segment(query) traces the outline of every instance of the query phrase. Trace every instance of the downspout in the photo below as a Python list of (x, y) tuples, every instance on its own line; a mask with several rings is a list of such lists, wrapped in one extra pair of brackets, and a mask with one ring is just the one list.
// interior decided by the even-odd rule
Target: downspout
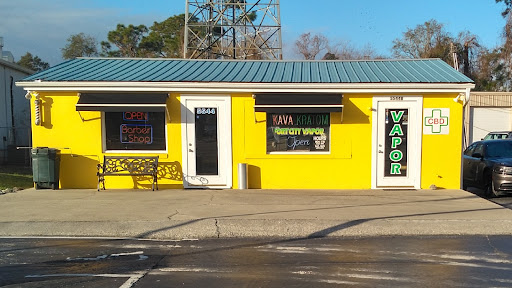
[(12, 144), (17, 145), (16, 136), (15, 118), (14, 109), (14, 101), (13, 88), (14, 80), (13, 76), (10, 76), (10, 102), (11, 118)]
[(186, 59), (187, 59), (188, 46), (188, 38), (189, 20), (189, 4), (187, 0), (185, 10), (185, 16), (184, 33), (184, 37), (183, 54), (183, 58)]
[(467, 140), (466, 142), (467, 137), (466, 136), (465, 123), (466, 107), (467, 105), (470, 101), (470, 88), (466, 88), (465, 97), (464, 96), (463, 107), (463, 129), (463, 148), (465, 149), (468, 145)]
[(470, 100), (470, 88), (466, 88), (465, 95), (462, 107), (462, 143), (461, 148), (462, 146), (461, 153), (460, 174), (461, 176), (460, 181), (460, 185), (459, 189), (463, 189), (463, 177), (464, 179), (463, 171), (464, 151), (466, 147), (466, 140), (465, 119), (465, 111), (466, 107)]
[(465, 97), (465, 102), (463, 106), (465, 107), (469, 102), (470, 100), (470, 92), (471, 88), (466, 88)]

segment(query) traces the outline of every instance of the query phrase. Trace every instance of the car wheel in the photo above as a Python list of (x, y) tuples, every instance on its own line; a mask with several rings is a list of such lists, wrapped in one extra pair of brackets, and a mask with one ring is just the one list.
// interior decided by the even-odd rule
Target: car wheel
[(494, 193), (494, 189), (493, 185), (492, 176), (490, 173), (487, 173), (486, 177), (485, 175), (485, 183), (484, 196), (487, 198), (491, 198), (495, 195)]
[(495, 182), (491, 181), (491, 189), (492, 197), (499, 197), (500, 195), (496, 190), (494, 186), (494, 183)]
[(494, 184), (492, 180), (492, 176), (490, 175), (489, 175), (485, 178), (487, 179), (486, 182), (485, 191), (484, 193), (486, 198), (500, 197), (498, 196), (500, 196), (498, 192), (495, 189)]

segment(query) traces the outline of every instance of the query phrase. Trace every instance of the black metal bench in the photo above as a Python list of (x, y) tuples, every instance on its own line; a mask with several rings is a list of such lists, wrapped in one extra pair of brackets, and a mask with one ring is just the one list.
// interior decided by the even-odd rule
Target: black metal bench
[(158, 189), (157, 173), (158, 163), (158, 156), (152, 157), (123, 156), (104, 156), (104, 162), (97, 165), (98, 187), (97, 185), (98, 192), (100, 189), (100, 184), (103, 183), (103, 190), (105, 190), (105, 176), (153, 176), (152, 190)]

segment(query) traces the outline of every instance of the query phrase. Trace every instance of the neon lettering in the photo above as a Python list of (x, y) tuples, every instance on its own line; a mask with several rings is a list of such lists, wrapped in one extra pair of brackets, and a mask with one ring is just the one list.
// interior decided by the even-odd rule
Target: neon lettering
[(391, 169), (390, 174), (395, 175), (401, 174), (401, 164), (399, 163), (391, 163)]
[(140, 143), (147, 144), (152, 142), (150, 137), (148, 136), (140, 136), (131, 134), (127, 136), (130, 143)]
[(152, 144), (152, 125), (142, 125), (126, 124), (122, 124), (120, 128), (121, 136), (121, 143), (135, 143)]
[(393, 122), (397, 123), (398, 122), (399, 122), (402, 117), (404, 113), (404, 111), (390, 111), (392, 116)]
[(402, 142), (402, 138), (398, 137), (392, 137), (391, 142), (392, 142), (391, 144), (391, 148), (394, 149), (398, 147)]
[(394, 162), (396, 162), (402, 160), (403, 156), (403, 153), (399, 150), (393, 150), (389, 155), (390, 160)]
[(124, 116), (123, 114), (125, 120), (130, 120), (143, 121), (147, 121), (148, 119), (148, 113), (146, 112), (124, 112)]
[(292, 115), (272, 115), (272, 121), (274, 126), (283, 125), (293, 125), (293, 119)]
[(308, 146), (310, 145), (310, 141), (309, 140), (301, 139), (297, 139), (297, 137), (295, 136), (291, 137), (288, 137), (288, 147), (292, 148), (292, 150), (296, 150), (294, 149), (298, 146)]
[(394, 124), (394, 125), (390, 133), (389, 132), (389, 136), (393, 136), (397, 135), (402, 136), (404, 135), (403, 132), (402, 128), (400, 124)]
[(330, 124), (328, 122), (328, 116), (326, 115), (317, 115), (317, 125), (326, 125)]

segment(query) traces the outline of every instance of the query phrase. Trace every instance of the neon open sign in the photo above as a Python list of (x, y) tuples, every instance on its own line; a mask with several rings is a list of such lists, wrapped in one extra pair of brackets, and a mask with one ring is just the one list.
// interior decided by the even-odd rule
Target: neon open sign
[(123, 112), (123, 120), (130, 121), (148, 121), (149, 119), (148, 112)]
[[(122, 123), (120, 126), (120, 137), (121, 143), (128, 144), (152, 144), (153, 140), (153, 129), (152, 125), (144, 124), (132, 124)], [(132, 122), (136, 122), (143, 121), (145, 122), (149, 120), (149, 112), (123, 112), (123, 121)]]

